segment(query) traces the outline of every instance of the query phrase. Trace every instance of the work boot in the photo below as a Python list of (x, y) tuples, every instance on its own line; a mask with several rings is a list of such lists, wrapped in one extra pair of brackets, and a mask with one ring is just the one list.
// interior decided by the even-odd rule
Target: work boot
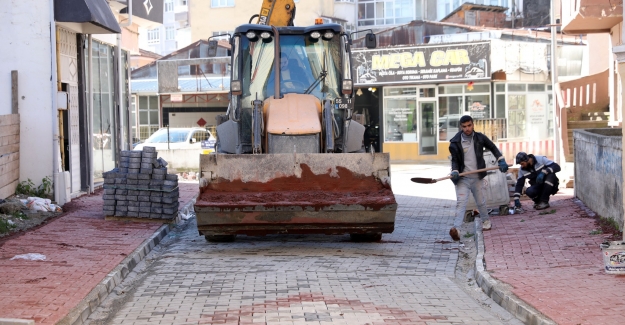
[(550, 206), (548, 202), (541, 202), (536, 205), (535, 204), (535, 209), (537, 210), (541, 210), (549, 208)]
[(489, 220), (487, 220), (483, 222), (482, 226), (482, 230), (488, 231), (486, 230), (491, 230), (491, 221)]
[(459, 241), (460, 239), (459, 231), (454, 227), (452, 227), (449, 232), (449, 234), (452, 238), (455, 241)]

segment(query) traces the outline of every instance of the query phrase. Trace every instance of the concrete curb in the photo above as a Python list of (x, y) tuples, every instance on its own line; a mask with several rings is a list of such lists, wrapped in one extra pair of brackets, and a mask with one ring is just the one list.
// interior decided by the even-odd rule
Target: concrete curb
[[(130, 254), (115, 268), (84, 298), (63, 318), (56, 325), (79, 325), (84, 323), (87, 319), (99, 306), (103, 301), (125, 278), (160, 242), (171, 230), (175, 224), (181, 224), (184, 220), (180, 217), (180, 212), (184, 211), (188, 212), (192, 207), (195, 202), (195, 197), (179, 210), (178, 216), (172, 224), (164, 224), (149, 238), (144, 241), (141, 245)], [(31, 325), (27, 323), (2, 323), (0, 319), (0, 325)]]
[(556, 325), (556, 323), (541, 313), (535, 310), (522, 300), (506, 290), (503, 289), (498, 280), (491, 277), (485, 268), (484, 255), (485, 250), (483, 236), (481, 219), (477, 217), (474, 221), (475, 231), (475, 241), (477, 248), (477, 254), (474, 267), (474, 274), (476, 282), (486, 295), (525, 324), (530, 325)]
[(0, 325), (35, 325), (35, 321), (34, 320), (26, 319), (3, 318), (2, 318), (0, 318)]

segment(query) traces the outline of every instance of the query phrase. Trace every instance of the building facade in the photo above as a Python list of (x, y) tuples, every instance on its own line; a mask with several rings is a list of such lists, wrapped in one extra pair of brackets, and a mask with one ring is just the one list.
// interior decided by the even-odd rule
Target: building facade
[[(430, 43), (416, 46), (393, 45), (372, 50), (360, 49), (354, 51), (354, 61), (356, 97), (355, 106), (358, 113), (363, 115), (367, 126), (368, 142), (373, 143), (376, 151), (389, 152), (393, 161), (443, 160), (448, 158), (449, 140), (459, 131), (458, 120), (463, 115), (471, 115), (475, 121), (476, 129), (490, 137), (499, 147), (510, 162), (518, 151), (524, 150), (552, 157), (554, 153), (554, 131), (552, 89), (549, 66), (550, 48), (547, 37), (513, 38), (508, 34), (516, 31), (505, 32), (481, 32), (447, 35), (433, 35), (429, 37)], [(564, 66), (560, 68), (579, 77), (586, 47), (572, 45), (563, 41), (559, 48), (568, 48), (558, 54), (565, 56), (582, 48), (581, 55), (575, 63), (571, 57), (568, 64), (578, 68)], [(382, 40), (385, 35), (379, 35)]]
[(187, 46), (192, 43), (189, 17), (188, 0), (164, 0), (163, 5), (163, 11), (162, 24), (158, 23), (147, 24), (143, 27), (139, 28), (139, 48), (162, 55), (168, 54), (174, 51)]
[[(54, 184), (55, 201), (61, 204), (82, 193), (93, 191), (103, 172), (114, 168), (118, 151), (128, 147), (128, 64), (129, 50), (138, 50), (136, 43), (137, 30), (142, 21), (150, 18), (149, 13), (136, 6), (133, 16), (142, 17), (134, 20), (123, 12), (129, 8), (126, 1), (61, 0), (49, 1), (26, 0), (13, 3), (0, 13), (0, 17), (8, 27), (0, 30), (1, 45), (12, 50), (0, 53), (0, 71), (2, 75), (10, 75), (16, 71), (17, 105), (0, 105), (4, 110), (0, 114), (8, 114), (6, 107), (19, 106), (16, 113), (20, 115), (19, 181), (30, 179), (37, 185), (47, 176)], [(11, 89), (12, 85), (3, 78), (0, 82), (0, 89)], [(9, 93), (1, 97), (9, 99), (16, 97)], [(155, 15), (159, 10), (157, 5), (151, 12)]]

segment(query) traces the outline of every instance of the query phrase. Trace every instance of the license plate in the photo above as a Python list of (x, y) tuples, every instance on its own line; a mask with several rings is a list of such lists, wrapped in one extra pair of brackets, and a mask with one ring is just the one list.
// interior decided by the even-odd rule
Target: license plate
[(351, 98), (336, 98), (335, 101), (336, 109), (353, 109), (353, 99)]

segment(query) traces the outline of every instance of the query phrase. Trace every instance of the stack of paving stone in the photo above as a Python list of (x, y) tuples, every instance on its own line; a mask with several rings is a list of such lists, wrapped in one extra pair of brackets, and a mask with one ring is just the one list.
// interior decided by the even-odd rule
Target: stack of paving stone
[(178, 175), (174, 174), (167, 174), (167, 162), (163, 159), (157, 157), (157, 153), (154, 147), (144, 147), (142, 151), (121, 151), (119, 165), (120, 167), (104, 173), (104, 205), (103, 209), (106, 216), (154, 219), (173, 219), (177, 216), (179, 205)]

